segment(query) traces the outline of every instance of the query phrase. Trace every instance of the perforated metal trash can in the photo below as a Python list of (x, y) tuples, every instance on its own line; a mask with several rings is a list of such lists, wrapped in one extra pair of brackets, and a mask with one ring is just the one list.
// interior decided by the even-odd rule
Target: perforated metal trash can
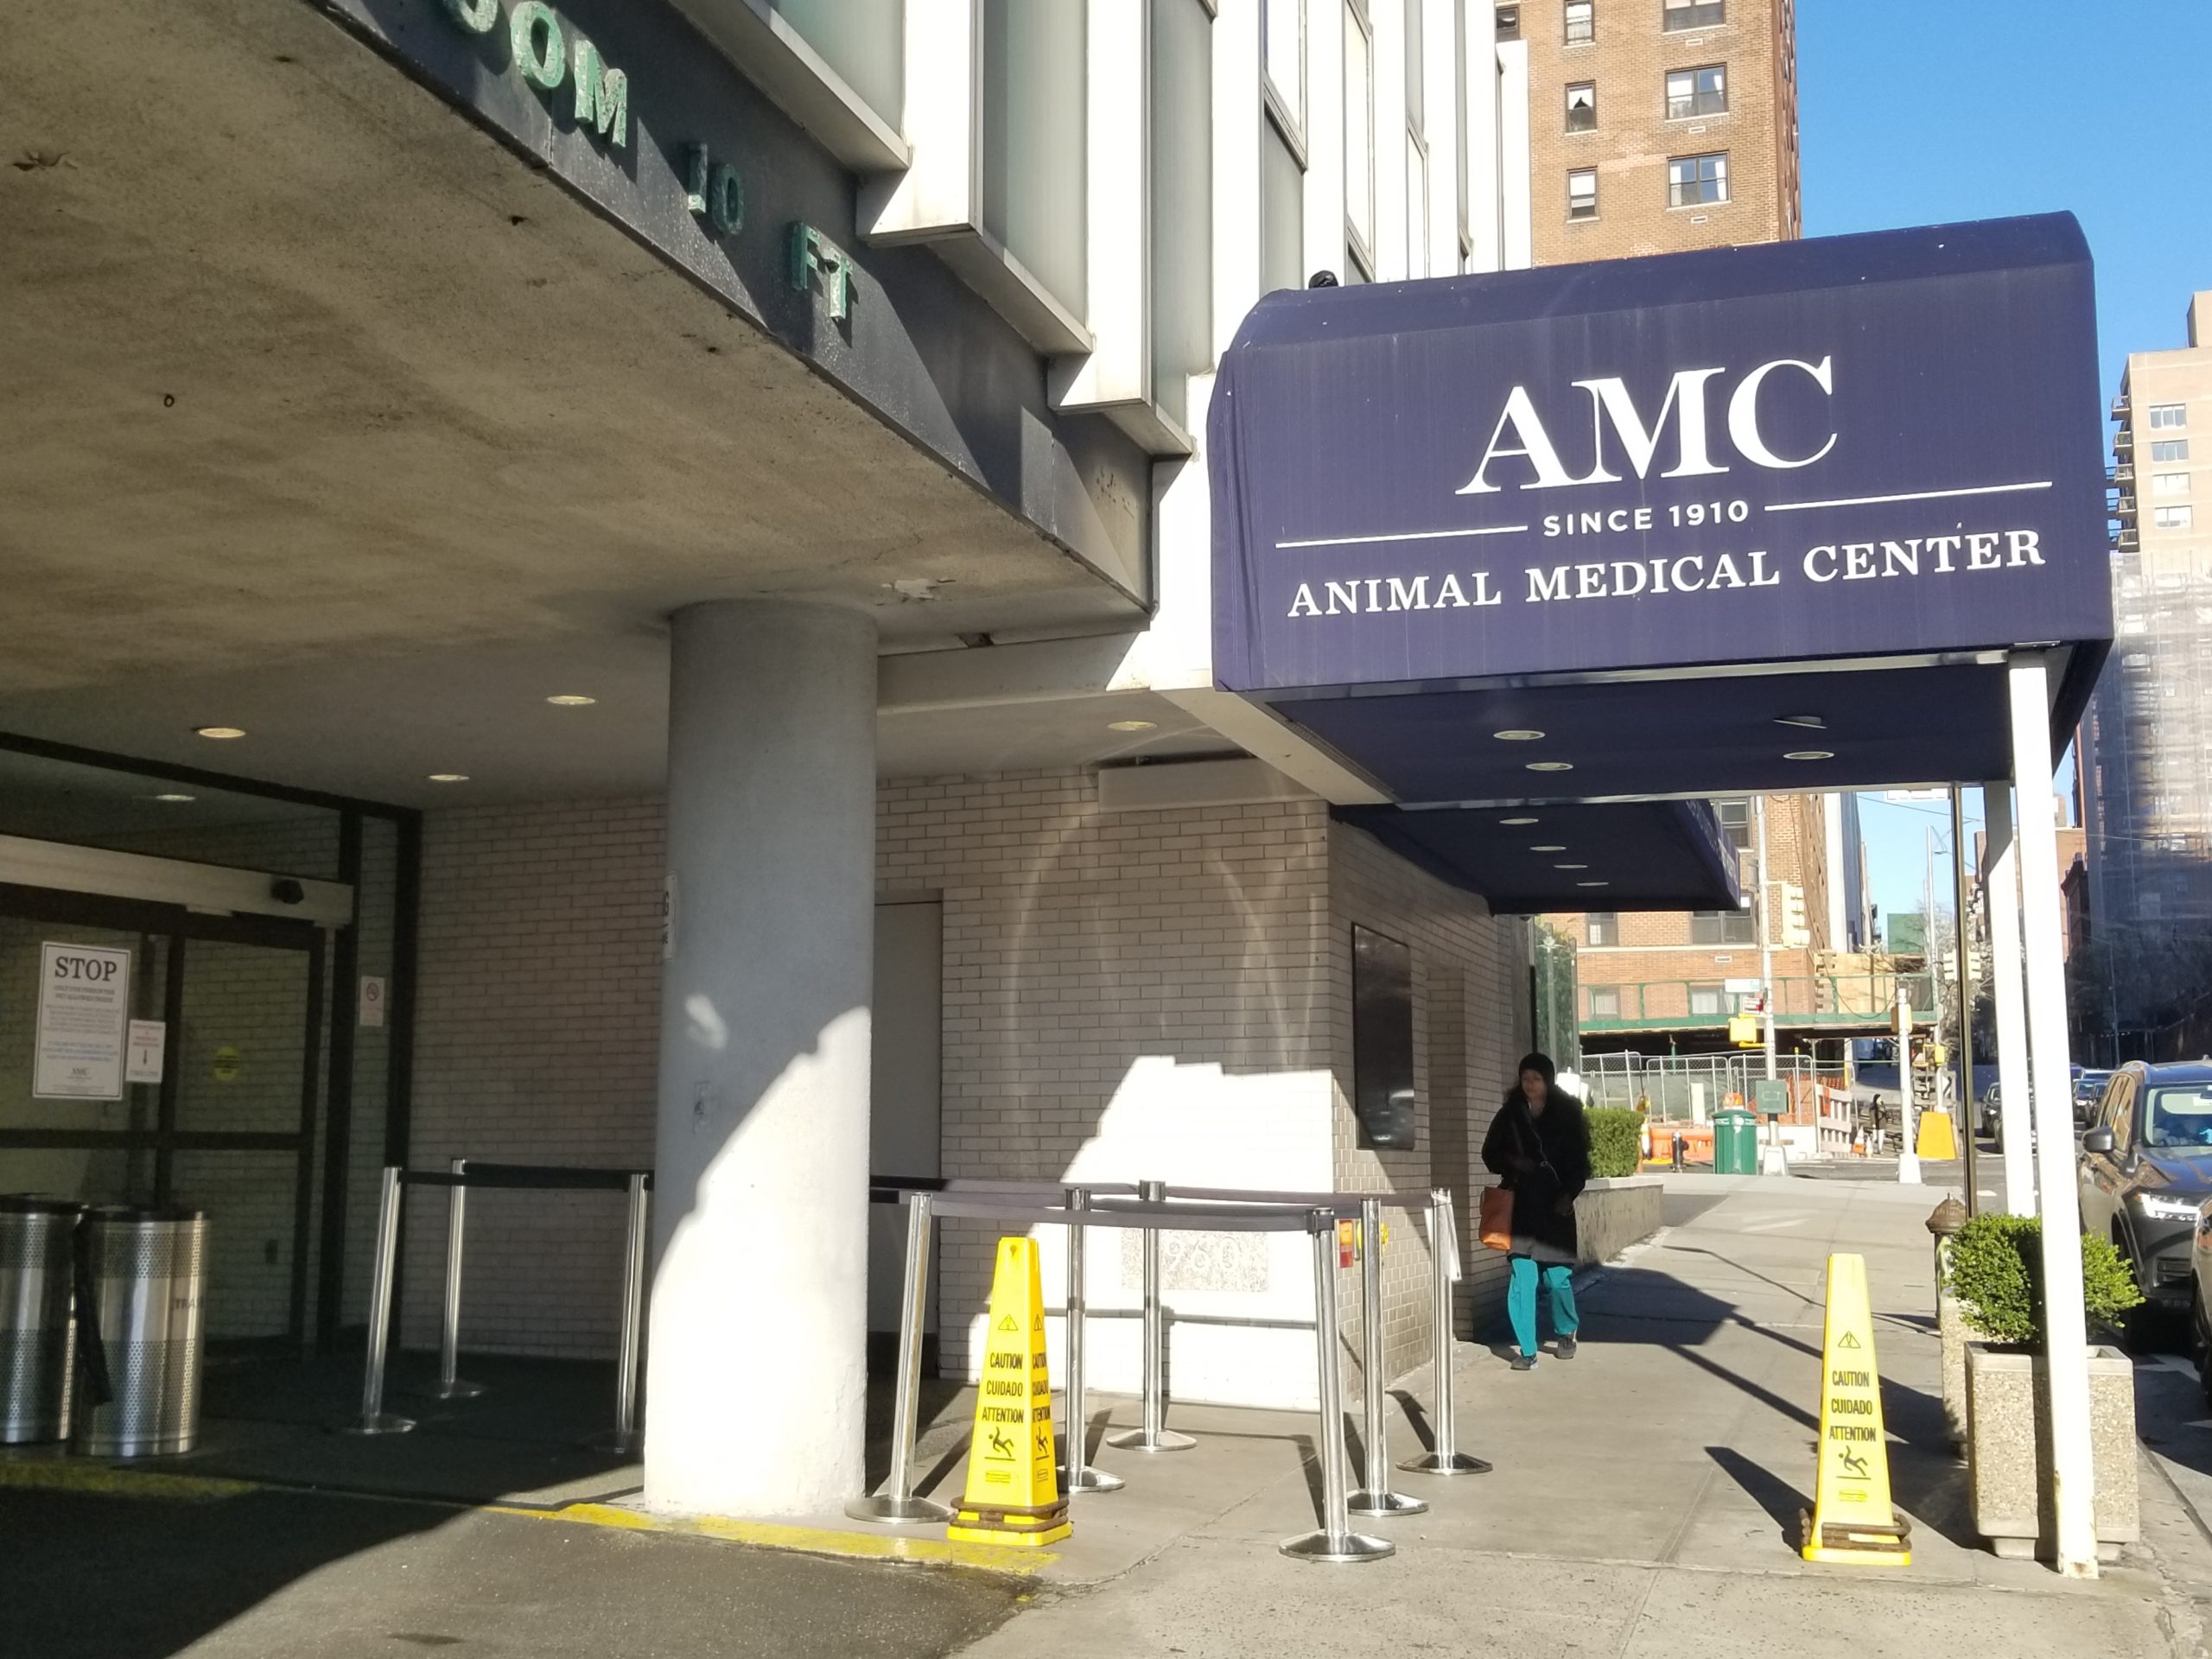
[(61, 1441), (68, 1433), (73, 1348), (71, 1247), (81, 1206), (60, 1200), (0, 1196), (0, 1445)]
[[(71, 1448), (92, 1455), (122, 1457), (175, 1453), (192, 1449), (199, 1425), (207, 1223), (200, 1211), (104, 1205), (87, 1209), (79, 1224), (79, 1243), (91, 1303), (79, 1361)], [(110, 1399), (99, 1401), (103, 1373)]]

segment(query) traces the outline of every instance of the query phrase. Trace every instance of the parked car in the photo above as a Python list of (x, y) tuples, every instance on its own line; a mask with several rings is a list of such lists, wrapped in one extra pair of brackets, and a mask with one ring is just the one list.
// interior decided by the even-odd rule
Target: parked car
[(2200, 1387), (2208, 1406), (2212, 1406), (2212, 1205), (2200, 1214), (2196, 1228), (2192, 1254), (2191, 1294), (2191, 1334)]
[(2110, 1071), (2091, 1070), (2075, 1066), (2074, 1070), (2074, 1114), (2077, 1124), (2085, 1126), (2092, 1121), (2105, 1088), (2113, 1075)]
[(2107, 1235), (2133, 1267), (2146, 1302), (2132, 1318), (2127, 1335), (2132, 1343), (2146, 1341), (2160, 1325), (2188, 1313), (2196, 1301), (2196, 1240), (2202, 1209), (2212, 1197), (2212, 1062), (2149, 1065), (2133, 1061), (2110, 1075), (2080, 1143), (2078, 1173), (2084, 1231)]
[[(2003, 1123), (2001, 1104), (2001, 1084), (1992, 1083), (1984, 1095), (1980, 1109), (1981, 1132), (1993, 1145), (1994, 1149), (2001, 1153), (2004, 1148)], [(2030, 1133), (2030, 1147), (2031, 1150), (2037, 1145), (2031, 1099)]]

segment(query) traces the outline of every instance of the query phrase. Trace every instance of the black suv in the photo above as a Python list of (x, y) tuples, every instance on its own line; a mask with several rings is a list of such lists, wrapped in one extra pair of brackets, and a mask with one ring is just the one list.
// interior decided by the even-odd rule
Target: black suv
[[(2192, 1299), (2192, 1247), (2200, 1211), (2212, 1194), (2212, 1062), (2147, 1065), (2137, 1061), (2120, 1067), (2107, 1082), (2082, 1139), (2078, 1167), (2083, 1229), (2090, 1234), (2106, 1233), (2131, 1263), (2147, 1301), (2139, 1314), (2177, 1316), (2190, 1308)], [(2130, 1337), (2142, 1336), (2150, 1319), (2131, 1322)]]

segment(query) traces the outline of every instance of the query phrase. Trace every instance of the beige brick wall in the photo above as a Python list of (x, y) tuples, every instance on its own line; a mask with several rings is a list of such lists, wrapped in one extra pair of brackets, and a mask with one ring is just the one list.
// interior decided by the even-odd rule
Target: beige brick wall
[[(1567, 46), (1563, 0), (1535, 0), (1521, 8), (1529, 59), (1533, 246), (1536, 264), (1552, 264), (1784, 239), (1802, 234), (1797, 159), (1793, 0), (1727, 0), (1725, 22), (1684, 31), (1664, 31), (1661, 0), (1595, 0), (1595, 41)], [(1667, 162), (1674, 156), (1726, 152), (1731, 194), (1725, 204), (1669, 208)], [(1723, 63), (1729, 73), (1727, 111), (1675, 121), (1666, 118), (1666, 72)], [(1599, 173), (1599, 213), (1593, 219), (1568, 219), (1567, 174), (1587, 167)], [(1584, 81), (1597, 87), (1597, 127), (1590, 132), (1566, 131), (1566, 88)]]
[[(652, 1162), (659, 1020), (659, 906), (664, 861), (661, 803), (644, 798), (439, 811), (425, 819), (410, 1164), (436, 1169), (453, 1157), (641, 1167)], [(611, 1356), (618, 1341), (623, 1200), (615, 1193), (484, 1191), (471, 1193), (461, 1338), (467, 1347), (523, 1353)], [(404, 1338), (409, 1346), (435, 1345), (445, 1232), (443, 1194), (423, 1188), (406, 1200)]]
[[(1479, 1155), (1483, 1138), (1529, 1045), (1527, 925), (1491, 918), (1481, 900), (1443, 884), (1389, 851), (1363, 830), (1332, 823), (1330, 831), (1331, 939), (1327, 942), (1335, 1185), (1346, 1191), (1451, 1189), (1455, 1195), (1464, 1274), (1454, 1300), (1459, 1331), (1493, 1317), (1503, 1306), (1506, 1259), (1474, 1244), (1475, 1192), (1485, 1178)], [(1419, 1146), (1410, 1150), (1361, 1149), (1352, 1107), (1353, 1069), (1351, 930), (1356, 923), (1402, 941), (1412, 948)], [(1429, 1354), (1432, 1256), (1427, 1217), (1393, 1214), (1385, 1264), (1385, 1371), (1395, 1378), (1426, 1363)], [(1349, 1274), (1340, 1288), (1348, 1343), (1357, 1346), (1357, 1282)]]
[[(1330, 819), (1318, 800), (1118, 814), (1099, 809), (1094, 777), (1074, 770), (892, 782), (879, 793), (879, 893), (943, 903), (942, 1138), (946, 1176), (1135, 1180), (1290, 1189), (1465, 1186), (1486, 1119), (1526, 1039), (1525, 933)], [(620, 1164), (650, 1159), (654, 1101), (662, 809), (653, 800), (441, 812), (427, 823), (413, 1162), (432, 1167), (451, 1154)], [(463, 1339), (471, 1347), (603, 1356), (614, 1341), (620, 1205), (599, 1195), (473, 1195)], [(1311, 1255), (1306, 1238), (1169, 1235), (1163, 1249), (1175, 1327), (1170, 1386), (1181, 1399), (1252, 1397), (1255, 1376), (1273, 1404), (1311, 1405), (1313, 1351), (1309, 1334), (1207, 1324), (1209, 1319), (1311, 1319)], [(1407, 940), (1416, 957), (1416, 1056), (1424, 1105), (1420, 1149), (1386, 1157), (1356, 1150), (1351, 1114), (1350, 925), (1356, 920)], [(993, 1228), (951, 1220), (940, 1230), (940, 1338), (945, 1370), (967, 1375), (988, 1300)], [(1394, 1219), (1386, 1324), (1394, 1376), (1427, 1358), (1429, 1271), (1426, 1219)], [(407, 1340), (433, 1343), (443, 1210), (423, 1200), (408, 1230)], [(1093, 1306), (1134, 1310), (1139, 1303), (1135, 1238), (1099, 1234), (1089, 1255)], [(1136, 1320), (1108, 1316), (1093, 1330), (1093, 1386), (1129, 1391), (1138, 1383)], [(1503, 1295), (1499, 1266), (1472, 1249), (1461, 1317)], [(1039, 1229), (1048, 1302), (1058, 1305), (1065, 1279), (1058, 1229)], [(1357, 1316), (1357, 1277), (1340, 1279), (1346, 1315)]]

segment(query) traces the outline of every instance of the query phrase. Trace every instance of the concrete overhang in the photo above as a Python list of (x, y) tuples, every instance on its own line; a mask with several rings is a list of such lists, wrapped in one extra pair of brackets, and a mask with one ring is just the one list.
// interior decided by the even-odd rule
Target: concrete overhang
[[(211, 763), (189, 729), (242, 702), (267, 747), (234, 757), (251, 773), (382, 798), (430, 752), (460, 747), (540, 754), (538, 791), (651, 786), (658, 774), (666, 613), (702, 600), (778, 595), (868, 608), (890, 649), (948, 645), (997, 632), (1084, 633), (1141, 626), (1148, 608), (1147, 459), (1103, 417), (1054, 416), (1036, 353), (925, 251), (854, 249), (854, 315), (833, 327), (822, 296), (783, 280), (790, 224), (850, 236), (852, 178), (665, 8), (585, 1), (560, 13), (632, 70), (627, 150), (600, 149), (488, 47), (480, 63), (438, 1), (99, 0), (11, 19), (9, 99), (0, 113), (0, 494), (9, 649), (0, 654), (0, 728), (157, 760)], [(702, 251), (697, 223), (632, 223), (625, 179), (647, 207), (694, 134), (752, 168), (751, 238)], [(598, 684), (619, 727), (601, 741), (541, 728), (545, 696)]]

